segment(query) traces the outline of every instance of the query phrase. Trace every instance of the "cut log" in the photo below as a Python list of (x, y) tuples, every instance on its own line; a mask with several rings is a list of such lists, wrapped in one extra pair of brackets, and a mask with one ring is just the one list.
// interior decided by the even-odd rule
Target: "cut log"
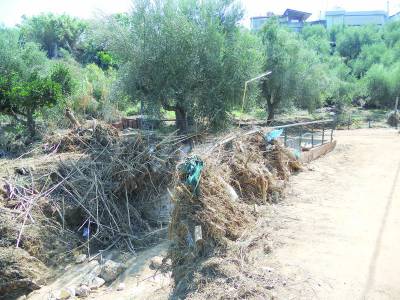
[(82, 127), (81, 126), (79, 122), (75, 117), (72, 111), (70, 110), (72, 109), (66, 108), (65, 112), (65, 116), (69, 119), (72, 124), (74, 129)]

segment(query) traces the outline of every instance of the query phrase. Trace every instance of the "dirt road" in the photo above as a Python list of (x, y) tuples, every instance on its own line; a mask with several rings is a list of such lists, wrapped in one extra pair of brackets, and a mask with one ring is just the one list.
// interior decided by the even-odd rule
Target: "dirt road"
[(350, 131), (338, 131), (336, 135), (338, 142), (336, 150), (310, 165), (310, 169), (292, 178), (288, 197), (276, 210), (276, 227), (275, 236), (277, 246), (271, 259), (277, 269), (282, 271), (287, 279), (287, 284), (276, 291), (278, 299), (400, 299), (400, 135), (393, 129), (365, 129)]

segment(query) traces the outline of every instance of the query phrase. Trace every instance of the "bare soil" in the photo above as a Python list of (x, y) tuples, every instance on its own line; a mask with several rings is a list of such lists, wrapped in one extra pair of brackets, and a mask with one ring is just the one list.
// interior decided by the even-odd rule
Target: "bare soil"
[(336, 150), (311, 164), (308, 171), (292, 177), (288, 198), (275, 209), (272, 223), (275, 227), (274, 239), (276, 247), (270, 260), (271, 264), (287, 278), (286, 284), (276, 288), (277, 299), (400, 299), (400, 138), (399, 133), (392, 129), (362, 129), (350, 131), (337, 131), (336, 136), (338, 143)]

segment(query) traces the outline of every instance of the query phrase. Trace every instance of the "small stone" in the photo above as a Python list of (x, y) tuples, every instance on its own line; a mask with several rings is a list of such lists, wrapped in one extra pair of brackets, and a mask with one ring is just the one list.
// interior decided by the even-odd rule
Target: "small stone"
[(30, 173), (28, 168), (22, 167), (16, 167), (15, 169), (15, 173), (21, 175), (23, 175), (24, 176), (29, 174)]
[(95, 267), (99, 265), (99, 264), (98, 260), (94, 260), (96, 259), (92, 260), (87, 264), (91, 267)]
[(86, 254), (81, 254), (77, 256), (75, 262), (76, 264), (80, 264), (84, 262), (86, 260), (87, 256)]
[(91, 289), (95, 289), (100, 288), (103, 284), (104, 286), (105, 280), (102, 278), (98, 277), (94, 277), (92, 281), (90, 282), (89, 287)]
[(163, 263), (163, 257), (160, 256), (156, 256), (154, 257), (150, 260), (150, 264), (149, 265), (150, 269), (156, 270), (160, 268), (161, 268), (161, 267)]
[(107, 260), (103, 266), (102, 265), (100, 276), (107, 282), (113, 281), (114, 280), (124, 271), (125, 267), (121, 264), (111, 260)]
[(125, 283), (120, 283), (117, 287), (116, 291), (117, 289), (117, 291), (121, 291), (125, 289)]
[(101, 272), (102, 268), (99, 264), (97, 260), (93, 260), (95, 261), (90, 261), (89, 264), (90, 269), (91, 267), (90, 275), (92, 275), (94, 277), (99, 277)]
[(273, 243), (270, 241), (269, 241), (265, 243), (263, 249), (265, 254), (269, 254), (272, 253), (273, 247)]
[(73, 296), (69, 290), (65, 288), (62, 289), (57, 291), (53, 293), (52, 297), (56, 299), (57, 300), (63, 300), (68, 299), (72, 296)]
[(76, 296), (81, 297), (85, 297), (89, 296), (91, 289), (86, 285), (82, 285), (76, 289)]
[(75, 287), (69, 287), (65, 289), (70, 293), (71, 297), (75, 297), (76, 293), (76, 291)]
[(273, 283), (267, 283), (265, 287), (267, 288), (265, 289), (271, 290), (275, 288), (273, 287), (275, 287)]
[(275, 269), (270, 267), (262, 267), (263, 270), (269, 273), (271, 273), (275, 271)]

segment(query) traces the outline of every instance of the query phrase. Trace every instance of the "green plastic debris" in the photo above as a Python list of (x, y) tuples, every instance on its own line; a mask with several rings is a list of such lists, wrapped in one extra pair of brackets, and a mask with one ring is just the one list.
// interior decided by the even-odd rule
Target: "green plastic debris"
[(186, 159), (186, 160), (182, 167), (182, 170), (186, 176), (186, 178), (185, 182), (188, 186), (192, 187), (192, 191), (197, 192), (197, 190), (201, 175), (201, 172), (204, 166), (204, 164), (202, 160), (198, 157), (197, 156), (193, 156)]

